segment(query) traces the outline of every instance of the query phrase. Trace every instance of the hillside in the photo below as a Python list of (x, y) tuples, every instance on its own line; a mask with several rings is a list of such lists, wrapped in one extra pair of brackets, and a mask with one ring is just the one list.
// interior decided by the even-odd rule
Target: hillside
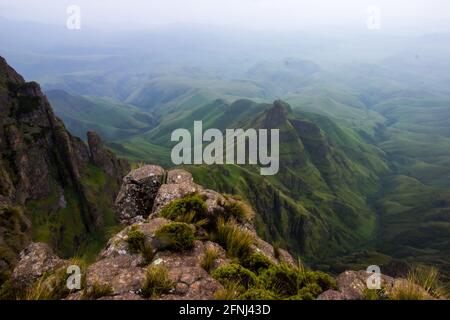
[(31, 239), (48, 243), (59, 253), (64, 256), (78, 255), (87, 257), (95, 253), (105, 240), (106, 229), (117, 224), (112, 208), (113, 201), (122, 177), (128, 169), (128, 163), (118, 159), (109, 151), (105, 149), (97, 135), (91, 131), (88, 135), (88, 145), (67, 132), (62, 121), (54, 115), (52, 108), (36, 82), (27, 82), (8, 65), (4, 59), (0, 57), (0, 224), (1, 278), (2, 282), (16, 262), (17, 254)]

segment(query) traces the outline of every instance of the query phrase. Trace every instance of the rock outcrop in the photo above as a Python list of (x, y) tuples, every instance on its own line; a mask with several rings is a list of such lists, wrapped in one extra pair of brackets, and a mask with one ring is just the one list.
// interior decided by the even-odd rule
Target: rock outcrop
[[(191, 174), (182, 170), (167, 171), (157, 166), (147, 165), (130, 172), (124, 179), (116, 202), (119, 215), (126, 224), (123, 229), (110, 239), (94, 263), (82, 269), (84, 281), (79, 289), (69, 290), (64, 289), (65, 281), (58, 280), (58, 271), (75, 262), (59, 259), (48, 246), (34, 242), (20, 253), (20, 260), (14, 270), (9, 286), (30, 292), (37, 283), (51, 291), (46, 297), (61, 299), (139, 300), (144, 299), (181, 300), (216, 299), (221, 292), (226, 292), (228, 297), (241, 288), (230, 286), (229, 281), (238, 276), (236, 285), (242, 286), (251, 283), (260, 285), (239, 296), (246, 299), (273, 299), (275, 293), (297, 299), (346, 300), (359, 300), (367, 298), (366, 283), (369, 276), (365, 271), (346, 271), (334, 279), (323, 273), (298, 268), (297, 263), (287, 251), (278, 249), (258, 237), (250, 220), (234, 212), (244, 204), (194, 183)], [(233, 255), (228, 243), (221, 242), (220, 237), (212, 236), (205, 229), (223, 219), (230, 213), (230, 206), (235, 214), (228, 221), (235, 229), (232, 237), (249, 237), (251, 244), (244, 256)], [(407, 280), (381, 275), (381, 292), (375, 291), (379, 299), (385, 298), (398, 289), (408, 285)], [(162, 231), (174, 226), (182, 228), (172, 235), (180, 242), (178, 247), (168, 247), (165, 241), (174, 239), (161, 238)], [(415, 285), (414, 289), (425, 298), (432, 298), (425, 290)], [(196, 214), (201, 214), (198, 220), (193, 219), (190, 210), (196, 206)], [(185, 199), (190, 199), (192, 208), (180, 206)], [(258, 281), (255, 277), (260, 271), (262, 276)], [(173, 214), (183, 219), (174, 221)], [(307, 280), (300, 288), (298, 283)], [(303, 274), (295, 281), (297, 273)], [(267, 268), (265, 273), (259, 268)], [(168, 213), (169, 208), (176, 210)], [(213, 270), (220, 270), (219, 275)], [(207, 229), (213, 233), (217, 231)]]
[[(86, 268), (85, 287), (80, 291), (70, 293), (65, 299), (82, 299), (86, 293), (107, 287), (101, 295), (95, 298), (120, 300), (143, 299), (142, 289), (146, 280), (146, 271), (153, 266), (160, 266), (166, 268), (172, 285), (170, 290), (154, 298), (167, 300), (178, 299), (214, 299), (216, 293), (224, 288), (205, 268), (202, 263), (207, 251), (214, 251), (215, 255), (211, 268), (217, 268), (231, 263), (225, 249), (216, 242), (203, 237), (203, 233), (197, 230), (198, 235), (191, 248), (182, 252), (164, 249), (157, 237), (157, 232), (163, 227), (169, 225), (173, 222), (160, 216), (161, 209), (173, 201), (193, 193), (199, 194), (205, 201), (205, 214), (211, 217), (224, 211), (221, 202), (225, 199), (221, 194), (211, 190), (206, 190), (194, 183), (191, 174), (182, 170), (172, 170), (167, 172), (158, 166), (147, 165), (132, 171), (125, 177), (116, 201), (117, 213), (128, 225), (109, 240), (106, 246), (100, 253), (96, 262)], [(46, 245), (33, 243), (22, 252), (12, 278), (13, 287), (29, 283), (45, 273), (70, 263), (56, 257)], [(254, 238), (252, 250), (265, 256), (274, 263), (284, 262), (294, 264), (294, 259), (283, 249), (280, 257), (275, 257), (273, 247), (258, 237), (250, 223), (241, 224)], [(141, 235), (145, 244), (152, 251), (146, 254), (132, 248), (129, 242), (133, 232)]]

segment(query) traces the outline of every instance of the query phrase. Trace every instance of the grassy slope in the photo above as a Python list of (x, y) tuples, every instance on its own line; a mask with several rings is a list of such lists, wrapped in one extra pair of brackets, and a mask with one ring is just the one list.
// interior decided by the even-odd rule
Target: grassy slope
[[(385, 171), (386, 166), (382, 159), (383, 153), (378, 149), (365, 143), (353, 130), (343, 128), (323, 116), (296, 111), (291, 113), (281, 126), (281, 169), (279, 174), (273, 177), (260, 177), (258, 168), (250, 166), (190, 166), (185, 168), (193, 172), (197, 181), (206, 186), (223, 192), (236, 193), (250, 200), (259, 213), (257, 226), (259, 233), (267, 239), (279, 242), (312, 261), (326, 256), (353, 249), (373, 240), (376, 233), (375, 213), (368, 204), (368, 197), (378, 190), (379, 183), (377, 173)], [(128, 140), (120, 141), (121, 146), (112, 144), (113, 149), (125, 155), (131, 148), (133, 156), (149, 162), (164, 159), (163, 164), (170, 164), (169, 159), (170, 149), (166, 147), (172, 131), (176, 128), (185, 128), (192, 129), (193, 120), (203, 120), (204, 129), (211, 127), (223, 129), (228, 128), (263, 127), (266, 111), (271, 105), (255, 103), (249, 100), (239, 100), (230, 105), (221, 100), (217, 100), (212, 103), (181, 111), (169, 115), (162, 124), (141, 136)], [(302, 128), (312, 128), (311, 132)]]

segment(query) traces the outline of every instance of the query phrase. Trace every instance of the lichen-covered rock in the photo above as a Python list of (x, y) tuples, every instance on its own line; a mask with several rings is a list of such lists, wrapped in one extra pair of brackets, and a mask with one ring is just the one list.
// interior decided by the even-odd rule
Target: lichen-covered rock
[(329, 289), (318, 296), (317, 300), (346, 300), (346, 298), (344, 294), (338, 291)]
[(172, 169), (174, 170), (169, 170), (167, 174), (167, 179), (166, 183), (169, 184), (178, 184), (184, 182), (193, 182), (193, 179), (192, 174), (184, 170), (178, 169)]
[(165, 172), (161, 167), (152, 165), (147, 165), (134, 170), (124, 177), (122, 186), (116, 199), (115, 205), (116, 211), (121, 221), (126, 224), (130, 224), (141, 218), (147, 217), (150, 213), (154, 204), (155, 198), (160, 188), (163, 177)]
[[(359, 271), (346, 271), (340, 274), (336, 279), (339, 291), (341, 292), (345, 300), (359, 300), (363, 299), (365, 290), (367, 289), (367, 280), (371, 274), (363, 270)], [(391, 277), (381, 274), (381, 287), (388, 291), (393, 287), (395, 279)]]
[(169, 220), (162, 218), (151, 219), (145, 223), (137, 223), (127, 227), (111, 238), (108, 242), (106, 246), (102, 251), (99, 256), (101, 258), (113, 257), (121, 255), (129, 255), (131, 254), (129, 246), (127, 242), (129, 232), (133, 229), (140, 231), (144, 234), (148, 243), (152, 244), (154, 241), (155, 234), (158, 229), (171, 222)]
[(64, 265), (64, 261), (58, 257), (48, 245), (41, 243), (31, 243), (20, 253), (20, 257), (12, 276), (13, 283), (18, 287), (25, 287), (31, 284), (37, 279), (47, 273), (51, 273), (58, 268)]
[(160, 299), (171, 300), (199, 300), (214, 299), (214, 294), (223, 287), (201, 267), (201, 262), (207, 248), (212, 246), (218, 250), (218, 257), (216, 267), (220, 266), (229, 262), (226, 258), (224, 250), (218, 245), (208, 241), (208, 242), (195, 241), (194, 249), (180, 253), (176, 253), (168, 251), (164, 251), (157, 253), (151, 265), (162, 265), (168, 269), (170, 278), (174, 283), (174, 289), (168, 294), (162, 295)]
[(114, 257), (109, 257), (98, 261), (88, 268), (86, 279), (86, 288), (88, 291), (90, 287), (97, 285), (110, 287), (112, 291), (111, 295), (120, 295), (128, 293), (136, 293), (141, 289), (145, 278), (145, 269), (140, 266), (142, 262), (141, 257), (134, 255), (121, 255)]

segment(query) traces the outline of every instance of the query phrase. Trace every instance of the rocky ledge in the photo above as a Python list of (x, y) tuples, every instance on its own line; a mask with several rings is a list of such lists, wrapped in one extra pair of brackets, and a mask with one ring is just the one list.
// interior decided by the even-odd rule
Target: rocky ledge
[[(367, 297), (366, 287), (367, 273), (351, 271), (344, 272), (335, 279), (325, 273), (308, 270), (297, 261), (285, 250), (275, 247), (258, 237), (252, 223), (254, 214), (249, 206), (241, 200), (206, 189), (194, 182), (190, 173), (182, 170), (166, 171), (159, 166), (147, 165), (130, 172), (123, 180), (122, 186), (116, 201), (116, 210), (124, 228), (110, 239), (93, 264), (87, 265), (77, 259), (65, 260), (58, 258), (46, 244), (33, 243), (24, 250), (10, 280), (3, 288), (3, 297), (33, 299), (110, 299), (114, 300), (155, 299), (334, 299), (363, 299)], [(382, 276), (382, 290), (376, 294), (379, 299), (405, 285), (403, 280)], [(67, 268), (74, 265), (80, 268), (79, 286), (67, 288), (67, 283), (76, 280)], [(419, 288), (425, 297), (433, 298), (424, 290)]]

